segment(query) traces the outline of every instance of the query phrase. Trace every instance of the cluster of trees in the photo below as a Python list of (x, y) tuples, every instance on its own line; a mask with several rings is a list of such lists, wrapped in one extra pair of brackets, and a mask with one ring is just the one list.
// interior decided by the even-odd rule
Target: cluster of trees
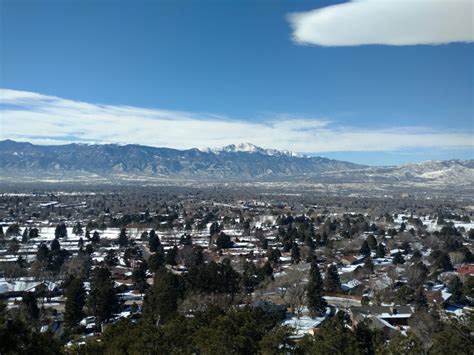
[(446, 323), (437, 322), (427, 326), (416, 327), (406, 335), (399, 333), (393, 336), (388, 341), (382, 331), (371, 329), (369, 321), (361, 322), (353, 327), (347, 315), (339, 311), (335, 316), (327, 322), (312, 336), (306, 336), (298, 345), (298, 351), (305, 354), (345, 354), (349, 355), (358, 354), (385, 354), (389, 355), (402, 354), (450, 354), (472, 354), (472, 349), (474, 345), (474, 341), (470, 335), (473, 328), (472, 320), (467, 325), (454, 320)]
[(261, 308), (227, 309), (212, 306), (204, 311), (197, 312), (191, 317), (186, 317), (179, 315), (161, 320), (157, 323), (145, 315), (136, 323), (126, 320), (122, 320), (108, 327), (101, 338), (101, 342), (91, 341), (72, 350), (81, 353), (150, 354), (194, 354), (283, 354), (294, 349), (294, 343), (288, 339), (290, 332), (287, 328), (278, 327), (281, 318), (265, 313)]
[[(0, 300), (0, 354), (36, 354), (40, 355), (47, 354), (62, 354), (61, 342), (49, 332), (41, 332), (32, 328), (27, 318), (18, 317), (10, 317), (7, 311), (6, 304)], [(33, 308), (32, 312), (36, 312)]]
[(36, 255), (36, 259), (35, 263), (43, 270), (47, 270), (55, 272), (58, 272), (65, 261), (71, 254), (66, 250), (61, 248), (60, 242), (56, 238), (51, 242), (50, 249), (46, 244), (42, 243), (38, 248)]

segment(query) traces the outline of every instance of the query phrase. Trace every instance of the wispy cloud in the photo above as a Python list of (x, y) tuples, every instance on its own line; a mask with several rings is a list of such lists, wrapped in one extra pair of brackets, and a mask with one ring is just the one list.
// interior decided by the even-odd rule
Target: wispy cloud
[(385, 129), (364, 129), (352, 127), (344, 127), (328, 119), (303, 117), (292, 115), (276, 115), (252, 122), (208, 113), (197, 113), (88, 103), (28, 92), (0, 89), (0, 139), (10, 139), (33, 142), (41, 144), (62, 144), (68, 142), (131, 143), (162, 147), (187, 148), (219, 147), (229, 144), (243, 142), (251, 142), (266, 148), (286, 149), (299, 152), (314, 153), (346, 151), (397, 151), (407, 149), (425, 148), (450, 149), (474, 147), (474, 140), (472, 132), (438, 131), (421, 127), (397, 127)]
[(289, 14), (288, 19), (293, 30), (293, 40), (298, 43), (325, 46), (351, 46), (377, 44), (392, 45), (443, 44), (453, 42), (474, 42), (473, 21), (473, 0), (356, 0), (350, 2), (326, 7), (312, 11)]

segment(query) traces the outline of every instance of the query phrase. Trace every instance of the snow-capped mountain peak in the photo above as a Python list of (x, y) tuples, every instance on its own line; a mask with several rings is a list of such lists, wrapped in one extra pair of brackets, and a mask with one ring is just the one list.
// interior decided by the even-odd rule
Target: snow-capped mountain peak
[(223, 152), (230, 153), (237, 153), (241, 152), (246, 153), (258, 153), (271, 156), (279, 156), (302, 157), (306, 157), (300, 154), (287, 150), (282, 150), (282, 151), (274, 149), (265, 149), (255, 145), (251, 143), (242, 143), (238, 144), (232, 144), (225, 146), (221, 148), (209, 148), (204, 151), (216, 154), (219, 154)]

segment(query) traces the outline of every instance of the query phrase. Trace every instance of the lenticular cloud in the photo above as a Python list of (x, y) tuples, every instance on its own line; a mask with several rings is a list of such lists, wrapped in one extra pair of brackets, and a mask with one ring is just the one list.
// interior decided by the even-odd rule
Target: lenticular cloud
[(289, 14), (288, 19), (293, 30), (292, 39), (297, 43), (327, 46), (388, 45), (397, 45), (444, 44), (454, 42), (474, 42), (473, 21), (473, 0), (412, 0), (408, 1), (394, 0), (358, 0), (342, 4), (326, 7), (312, 11)]

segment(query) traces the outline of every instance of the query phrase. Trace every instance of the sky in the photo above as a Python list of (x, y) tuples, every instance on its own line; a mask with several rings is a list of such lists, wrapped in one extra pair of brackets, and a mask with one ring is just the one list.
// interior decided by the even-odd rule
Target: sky
[(283, 0), (117, 1), (41, 0), (0, 0), (0, 138), (44, 144), (64, 144), (70, 142), (136, 144), (184, 149), (189, 148), (221, 147), (233, 143), (249, 142), (267, 148), (283, 149), (372, 165), (391, 165), (433, 159), (474, 159), (474, 65), (473, 0), (360, 0), (351, 2)]

